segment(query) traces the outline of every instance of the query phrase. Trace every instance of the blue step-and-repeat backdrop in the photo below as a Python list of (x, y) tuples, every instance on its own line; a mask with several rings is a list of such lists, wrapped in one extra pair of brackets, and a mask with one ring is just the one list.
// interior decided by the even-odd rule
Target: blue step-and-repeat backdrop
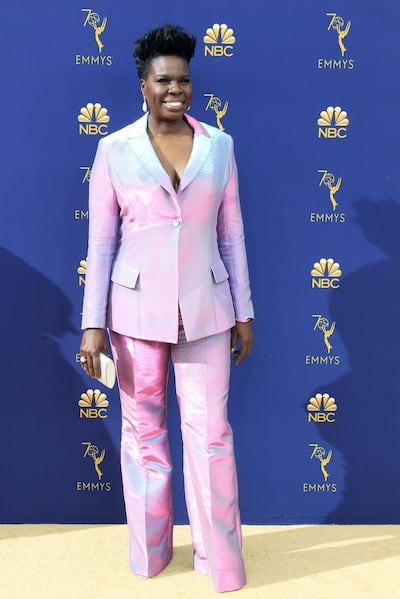
[[(80, 319), (85, 277), (88, 218), (87, 192), (91, 166), (98, 140), (141, 116), (142, 99), (132, 56), (132, 43), (150, 27), (168, 21), (180, 24), (198, 37), (198, 49), (191, 66), (195, 89), (192, 115), (233, 135), (237, 154), (251, 278), (256, 311), (254, 355), (232, 372), (230, 416), (235, 435), (242, 518), (244, 523), (400, 523), (400, 195), (399, 109), (400, 3), (391, 1), (171, 0), (92, 0), (4, 0), (2, 7), (2, 80), (1, 273), (1, 472), (0, 517), (2, 522), (124, 522), (119, 460), (120, 411), (118, 393), (87, 377), (79, 365)], [(175, 465), (174, 496), (176, 523), (187, 522), (183, 491), (179, 417), (172, 383), (169, 400), (170, 442)]]

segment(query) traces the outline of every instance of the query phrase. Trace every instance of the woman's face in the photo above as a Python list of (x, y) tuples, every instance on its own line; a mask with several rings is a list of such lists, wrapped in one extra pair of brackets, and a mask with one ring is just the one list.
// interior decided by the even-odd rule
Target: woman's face
[(189, 66), (186, 60), (180, 57), (174, 56), (160, 56), (153, 59), (146, 79), (141, 79), (141, 90), (147, 102), (149, 111), (153, 118), (160, 121), (165, 120), (171, 121), (180, 119), (191, 104), (192, 96), (192, 86)]

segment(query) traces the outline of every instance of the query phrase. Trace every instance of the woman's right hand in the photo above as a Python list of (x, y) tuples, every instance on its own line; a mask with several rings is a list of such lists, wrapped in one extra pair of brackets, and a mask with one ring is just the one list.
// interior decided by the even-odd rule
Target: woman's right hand
[(86, 362), (81, 362), (81, 364), (84, 369), (90, 376), (98, 379), (101, 375), (99, 353), (101, 352), (108, 356), (108, 343), (104, 329), (98, 328), (91, 328), (84, 331), (81, 342), (80, 351), (80, 356), (85, 358)]

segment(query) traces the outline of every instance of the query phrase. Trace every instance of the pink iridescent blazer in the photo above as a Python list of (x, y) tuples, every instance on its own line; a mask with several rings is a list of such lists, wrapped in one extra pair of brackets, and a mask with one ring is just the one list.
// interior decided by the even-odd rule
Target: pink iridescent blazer
[(178, 331), (178, 305), (181, 311), (186, 337), (189, 341), (229, 329), (238, 320), (253, 318), (253, 313), (232, 137), (187, 115), (186, 119), (194, 130), (193, 149), (178, 189), (174, 189), (147, 136), (147, 115), (100, 141), (91, 173), (89, 199), (89, 241), (83, 311), (82, 328), (107, 328), (132, 337), (176, 343)]

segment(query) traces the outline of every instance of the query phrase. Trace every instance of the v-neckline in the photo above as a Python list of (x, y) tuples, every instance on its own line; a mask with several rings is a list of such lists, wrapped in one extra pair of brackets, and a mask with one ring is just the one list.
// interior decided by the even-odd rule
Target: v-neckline
[(143, 118), (138, 120), (128, 132), (127, 140), (131, 150), (152, 179), (162, 186), (167, 192), (175, 196), (184, 191), (190, 185), (201, 170), (206, 160), (209, 158), (211, 149), (211, 136), (204, 127), (194, 119), (192, 125), (192, 117), (187, 116), (187, 120), (194, 132), (192, 152), (184, 171), (178, 189), (178, 194), (172, 185), (171, 179), (161, 164), (147, 133), (147, 114)]
[(193, 128), (185, 118), (185, 120), (192, 132), (192, 143), (191, 148), (188, 159), (182, 172), (182, 176), (180, 178), (174, 166), (174, 172), (176, 175), (178, 184), (175, 186), (174, 182), (171, 177), (167, 170), (163, 164), (155, 147), (152, 140), (152, 134), (154, 136), (151, 132), (147, 123), (146, 133), (149, 143), (158, 162), (160, 166), (163, 171), (167, 176), (176, 194), (179, 190), (180, 186), (188, 167), (192, 159), (196, 136), (196, 134)]

